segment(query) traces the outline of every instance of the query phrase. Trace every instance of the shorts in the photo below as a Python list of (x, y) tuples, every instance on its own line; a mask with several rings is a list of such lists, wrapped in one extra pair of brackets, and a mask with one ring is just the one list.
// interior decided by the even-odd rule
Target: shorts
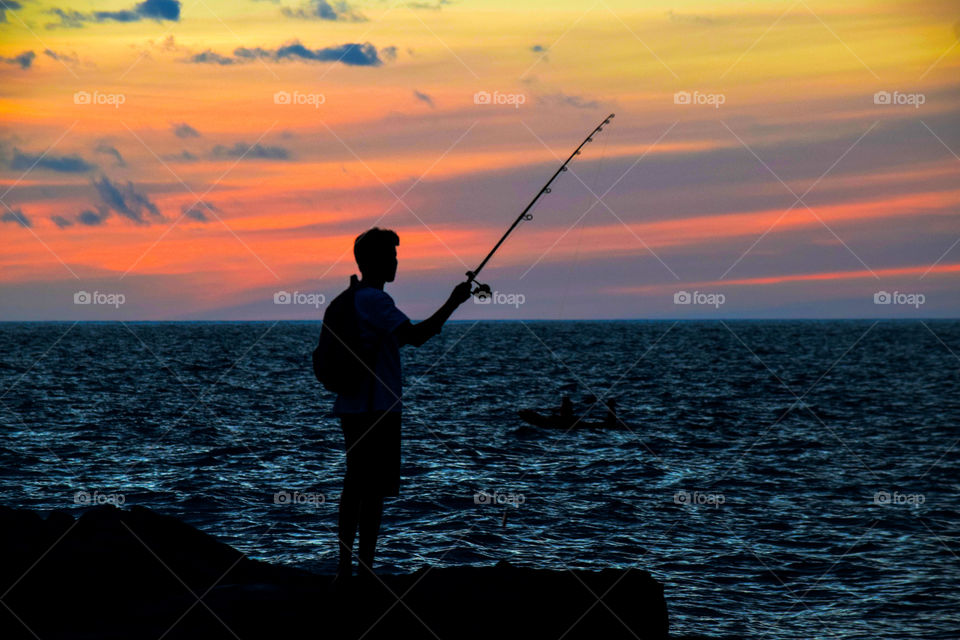
[(347, 466), (345, 484), (362, 495), (399, 496), (399, 488), (401, 452), (401, 412), (372, 411), (374, 412), (341, 414), (341, 425), (343, 430), (347, 457)]

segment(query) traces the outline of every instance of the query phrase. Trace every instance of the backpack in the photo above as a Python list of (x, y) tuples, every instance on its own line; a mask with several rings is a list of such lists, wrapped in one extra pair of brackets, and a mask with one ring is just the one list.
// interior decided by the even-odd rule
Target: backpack
[(375, 362), (375, 354), (363, 344), (359, 330), (359, 321), (355, 305), (355, 292), (361, 288), (355, 275), (353, 275), (348, 289), (339, 294), (330, 304), (324, 314), (318, 345), (312, 353), (313, 370), (318, 381), (329, 391), (339, 394), (352, 394), (362, 389), (370, 379)]

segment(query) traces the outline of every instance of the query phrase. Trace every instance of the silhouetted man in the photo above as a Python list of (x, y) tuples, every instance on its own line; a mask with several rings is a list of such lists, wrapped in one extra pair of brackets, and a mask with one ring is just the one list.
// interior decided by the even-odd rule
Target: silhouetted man
[(354, 255), (362, 276), (361, 281), (351, 276), (359, 338), (371, 359), (373, 375), (367, 376), (366, 384), (352, 393), (338, 395), (334, 405), (334, 414), (340, 416), (347, 453), (347, 469), (340, 500), (338, 534), (340, 548), (337, 582), (352, 574), (352, 550), (355, 535), (359, 524), (359, 558), (361, 574), (371, 574), (385, 496), (399, 496), (402, 391), (399, 347), (406, 344), (419, 346), (440, 332), (442, 326), (456, 308), (470, 297), (470, 284), (466, 282), (457, 285), (446, 302), (427, 320), (414, 324), (395, 305), (392, 299), (383, 289), (385, 283), (394, 281), (398, 265), (396, 249), (400, 239), (394, 231), (374, 227), (357, 237), (354, 244)]

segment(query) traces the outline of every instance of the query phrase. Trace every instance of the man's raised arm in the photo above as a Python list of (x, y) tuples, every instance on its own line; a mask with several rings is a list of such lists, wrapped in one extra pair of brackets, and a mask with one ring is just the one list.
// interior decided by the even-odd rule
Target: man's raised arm
[(457, 285), (447, 300), (434, 314), (424, 321), (414, 324), (406, 321), (395, 330), (394, 334), (400, 345), (411, 344), (418, 347), (425, 343), (431, 337), (439, 333), (443, 325), (452, 314), (460, 305), (471, 297), (471, 285), (468, 281)]

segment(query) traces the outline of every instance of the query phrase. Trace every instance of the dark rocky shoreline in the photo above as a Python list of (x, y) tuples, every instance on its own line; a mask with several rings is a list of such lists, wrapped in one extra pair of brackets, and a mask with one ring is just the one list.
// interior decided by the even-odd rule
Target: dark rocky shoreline
[(76, 518), (58, 510), (44, 518), (35, 512), (0, 507), (0, 539), (5, 555), (0, 574), (0, 637), (51, 640), (82, 638), (240, 638), (442, 638), (663, 638), (668, 636), (668, 620), (662, 585), (641, 570), (563, 571), (514, 567), (502, 561), (494, 567), (424, 568), (412, 574), (385, 575), (368, 582), (354, 579), (343, 589), (331, 588), (331, 577), (249, 559), (239, 551), (177, 519), (137, 506), (127, 509), (101, 505)]

